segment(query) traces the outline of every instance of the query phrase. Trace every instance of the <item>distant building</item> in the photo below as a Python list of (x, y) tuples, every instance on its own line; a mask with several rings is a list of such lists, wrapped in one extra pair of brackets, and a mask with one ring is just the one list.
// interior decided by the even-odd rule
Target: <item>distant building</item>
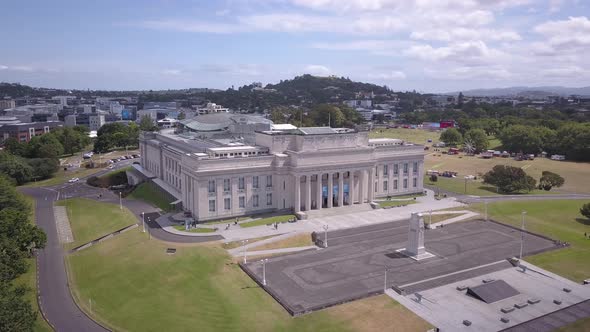
[(348, 100), (344, 101), (344, 104), (352, 108), (371, 108), (373, 104), (372, 105), (372, 100), (366, 99), (362, 100), (356, 99), (354, 100)]
[(10, 138), (14, 138), (21, 142), (28, 142), (31, 138), (35, 136), (39, 136), (49, 132), (57, 128), (63, 127), (65, 123), (58, 121), (52, 121), (48, 122), (21, 123), (1, 125), (0, 129), (0, 137), (4, 140)]
[(77, 125), (77, 115), (73, 114), (69, 115), (66, 115), (64, 118), (64, 123), (66, 127), (73, 127)]
[(15, 108), (16, 106), (16, 104), (14, 100), (8, 99), (0, 99), (0, 110), (10, 109), (11, 108)]
[(198, 114), (208, 114), (224, 112), (229, 112), (229, 109), (221, 106), (214, 103), (207, 103), (205, 107), (199, 108), (197, 108), (197, 109)]
[(98, 131), (105, 123), (105, 116), (100, 114), (91, 114), (89, 117), (89, 127), (90, 131)]

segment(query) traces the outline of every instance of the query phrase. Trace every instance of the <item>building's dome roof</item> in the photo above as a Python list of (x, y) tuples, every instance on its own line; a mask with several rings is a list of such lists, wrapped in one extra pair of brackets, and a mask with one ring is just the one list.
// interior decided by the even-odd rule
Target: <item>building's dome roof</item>
[(192, 118), (181, 121), (182, 125), (193, 131), (207, 132), (216, 131), (221, 131), (225, 130), (233, 123), (251, 124), (264, 123), (272, 124), (272, 121), (259, 116), (241, 114), (237, 114), (222, 112), (215, 113), (197, 116)]

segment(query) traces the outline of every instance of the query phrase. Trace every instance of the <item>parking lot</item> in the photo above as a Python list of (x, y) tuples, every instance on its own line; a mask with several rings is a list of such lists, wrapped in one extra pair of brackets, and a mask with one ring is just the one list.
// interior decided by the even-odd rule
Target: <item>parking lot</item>
[[(328, 236), (329, 248), (272, 258), (266, 263), (266, 289), (290, 314), (297, 315), (383, 292), (385, 281), (385, 268), (387, 268), (387, 287), (395, 286), (408, 292), (414, 292), (439, 286), (443, 284), (503, 269), (511, 265), (505, 259), (519, 255), (521, 232), (501, 224), (482, 221), (472, 221), (453, 224), (433, 230), (427, 230), (425, 234), (425, 248), (437, 257), (417, 262), (396, 252), (407, 244), (408, 220), (389, 223), (330, 232)], [(535, 235), (524, 233), (524, 255), (557, 248), (553, 241)], [(262, 262), (255, 261), (241, 267), (262, 285)]]

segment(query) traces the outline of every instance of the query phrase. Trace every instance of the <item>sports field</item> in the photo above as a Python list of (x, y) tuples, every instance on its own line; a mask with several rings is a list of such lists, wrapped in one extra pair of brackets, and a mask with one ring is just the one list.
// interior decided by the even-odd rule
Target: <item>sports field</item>
[[(440, 135), (440, 131), (433, 131), (418, 129), (393, 128), (389, 129), (375, 129), (369, 133), (369, 138), (394, 138), (401, 139), (405, 141), (417, 144), (430, 145), (439, 141)], [(430, 144), (428, 141), (430, 138), (432, 141)]]
[(537, 158), (531, 161), (517, 161), (511, 158), (501, 158), (483, 159), (476, 156), (453, 155), (449, 155), (437, 153), (430, 153), (425, 156), (425, 170), (452, 171), (459, 172), (458, 177), (461, 181), (465, 175), (473, 175), (479, 177), (489, 171), (496, 165), (508, 165), (523, 168), (527, 173), (538, 181), (541, 175), (542, 171), (549, 171), (554, 172), (565, 178), (565, 184), (560, 188), (556, 188), (551, 190), (556, 192), (573, 193), (590, 193), (590, 163), (561, 161), (556, 161), (545, 158)]
[[(295, 318), (291, 317), (280, 305), (245, 274), (241, 270), (218, 244), (192, 245), (175, 245), (148, 239), (147, 235), (138, 231), (131, 231), (72, 255), (67, 258), (71, 279), (70, 285), (77, 302), (86, 312), (115, 330), (144, 331), (188, 331), (196, 328), (200, 331), (423, 331), (429, 329), (429, 324), (386, 296), (373, 297)], [(178, 249), (174, 255), (165, 254), (169, 246)], [(92, 299), (92, 312), (88, 306)]]

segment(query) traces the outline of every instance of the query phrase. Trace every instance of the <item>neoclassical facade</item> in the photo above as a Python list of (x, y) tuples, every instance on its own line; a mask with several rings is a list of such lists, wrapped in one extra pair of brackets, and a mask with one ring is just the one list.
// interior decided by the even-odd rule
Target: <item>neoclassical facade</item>
[(331, 209), (357, 204), (365, 204), (379, 198), (423, 191), (424, 157), (423, 146), (407, 144), (400, 140), (392, 139), (369, 139), (367, 132), (320, 127), (281, 131), (263, 131), (255, 133), (255, 145), (188, 138), (172, 133), (142, 133), (140, 139), (142, 172), (182, 202), (183, 210), (190, 211), (197, 222), (280, 210), (293, 211), (303, 218), (309, 210)]

